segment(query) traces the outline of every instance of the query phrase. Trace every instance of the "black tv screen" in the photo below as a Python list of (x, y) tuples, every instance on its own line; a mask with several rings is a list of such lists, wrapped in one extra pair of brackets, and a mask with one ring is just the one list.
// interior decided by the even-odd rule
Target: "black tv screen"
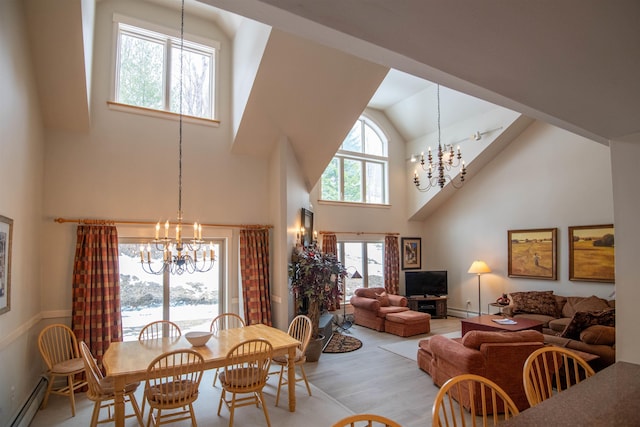
[(447, 295), (448, 291), (447, 271), (413, 271), (409, 272), (405, 272), (405, 290), (406, 296), (438, 296)]

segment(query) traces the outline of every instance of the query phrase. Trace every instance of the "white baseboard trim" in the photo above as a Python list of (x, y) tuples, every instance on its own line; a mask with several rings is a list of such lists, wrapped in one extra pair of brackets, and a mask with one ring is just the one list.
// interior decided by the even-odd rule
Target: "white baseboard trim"
[(44, 398), (48, 382), (45, 377), (41, 377), (30, 395), (10, 424), (11, 427), (28, 427), (36, 414)]

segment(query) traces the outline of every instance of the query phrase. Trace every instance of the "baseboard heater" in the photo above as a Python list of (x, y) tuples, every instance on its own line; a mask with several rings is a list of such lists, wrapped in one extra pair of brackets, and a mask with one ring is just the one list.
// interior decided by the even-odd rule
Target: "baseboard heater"
[(26, 401), (15, 418), (10, 425), (12, 427), (28, 427), (37, 412), (44, 397), (48, 383), (47, 379), (42, 376), (27, 400)]

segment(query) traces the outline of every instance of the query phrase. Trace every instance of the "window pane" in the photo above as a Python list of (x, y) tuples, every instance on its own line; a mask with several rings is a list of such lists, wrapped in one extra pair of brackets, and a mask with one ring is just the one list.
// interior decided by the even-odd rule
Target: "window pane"
[(367, 255), (367, 265), (368, 287), (384, 287), (384, 275), (383, 270), (384, 266), (383, 255), (383, 243), (379, 242), (375, 243), (366, 243)]
[(366, 177), (366, 203), (383, 203), (383, 164), (367, 162), (366, 169), (367, 176)]
[[(163, 319), (163, 309), (165, 305), (169, 308), (169, 320), (178, 324), (183, 334), (191, 330), (208, 331), (211, 320), (220, 312), (220, 263), (216, 262), (211, 271), (204, 273), (186, 273), (182, 275), (157, 275), (145, 273), (140, 264), (140, 243), (119, 243), (119, 261), (121, 292), (121, 310), (124, 341), (136, 340), (142, 327), (150, 322)], [(151, 247), (152, 261), (159, 267), (163, 254)], [(169, 288), (170, 301), (163, 301), (164, 280), (166, 276), (171, 283), (166, 284)], [(214, 242), (215, 253), (220, 254), (220, 245)]]
[[(359, 242), (346, 242), (343, 244), (344, 248), (344, 265), (350, 275), (356, 270), (364, 277), (363, 262), (363, 245)], [(364, 286), (363, 282), (363, 278), (358, 279), (346, 278), (346, 287), (345, 298), (344, 300), (348, 302), (353, 295), (356, 289)]]
[(344, 195), (343, 200), (353, 202), (362, 202), (362, 162), (357, 160), (344, 159)]
[[(183, 87), (182, 100), (182, 113), (188, 115), (199, 117), (212, 117), (211, 110), (211, 74), (212, 56), (185, 48), (183, 53), (182, 76)], [(179, 114), (180, 84), (181, 74), (180, 45), (172, 47), (171, 86), (171, 105), (170, 110)]]
[(361, 123), (359, 119), (353, 127), (343, 142), (341, 149), (344, 150), (356, 152), (361, 153), (362, 151)]
[[(136, 243), (119, 243), (119, 263), (121, 310), (124, 341), (137, 340), (142, 327), (155, 320), (163, 320), (163, 276), (145, 273), (142, 269), (140, 263), (140, 254), (139, 250), (140, 244)], [(152, 261), (162, 261), (162, 251), (151, 250)]]
[(370, 126), (365, 124), (364, 128), (365, 136), (364, 135), (365, 143), (365, 153), (367, 154), (381, 156), (387, 156), (384, 149), (385, 145), (378, 135)]
[(325, 170), (322, 176), (321, 185), (321, 199), (326, 200), (339, 200), (339, 193), (340, 182), (339, 171), (339, 159), (334, 157)]
[[(170, 276), (171, 283), (170, 288), (170, 319), (180, 327), (183, 334), (189, 331), (208, 331), (213, 318), (219, 314), (219, 292), (220, 286), (219, 279), (220, 275), (219, 262), (216, 262), (210, 271), (202, 273), (195, 273)], [(215, 253), (220, 255), (220, 244), (214, 244)]]
[(163, 94), (163, 73), (164, 45), (160, 42), (139, 38), (122, 32), (120, 37), (119, 68), (119, 79), (117, 101), (122, 103), (156, 109), (164, 109)]

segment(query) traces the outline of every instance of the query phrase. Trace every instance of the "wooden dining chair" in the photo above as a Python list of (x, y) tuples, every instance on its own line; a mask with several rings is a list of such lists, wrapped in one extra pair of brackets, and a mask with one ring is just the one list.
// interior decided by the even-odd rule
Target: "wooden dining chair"
[(140, 333), (138, 338), (140, 341), (153, 339), (165, 337), (172, 338), (179, 338), (181, 335), (181, 331), (178, 325), (173, 322), (164, 320), (152, 322), (144, 326)]
[(204, 360), (203, 356), (191, 349), (183, 349), (165, 353), (154, 359), (147, 368), (147, 376), (145, 385), (144, 396), (150, 408), (147, 425), (157, 426), (183, 420), (190, 419), (193, 426), (197, 426), (193, 405), (198, 397), (199, 385), (203, 374)]
[[(40, 333), (38, 339), (38, 346), (41, 354), (47, 366), (48, 385), (41, 408), (46, 408), (50, 394), (57, 394), (69, 397), (71, 405), (72, 416), (75, 416), (75, 404), (74, 391), (87, 385), (87, 382), (82, 378), (81, 374), (85, 371), (84, 362), (80, 356), (76, 337), (71, 329), (63, 324), (53, 324), (44, 328)], [(66, 378), (66, 384), (53, 386), (59, 376)]]
[(355, 414), (342, 419), (331, 426), (334, 427), (373, 427), (377, 426), (394, 427), (401, 427), (401, 425), (394, 421), (383, 416), (372, 414)]
[[(299, 366), (301, 373), (301, 377), (295, 376), (295, 382), (304, 381), (309, 395), (312, 395), (310, 387), (303, 366), (306, 361), (305, 353), (311, 337), (312, 329), (311, 319), (304, 315), (298, 315), (291, 322), (288, 329), (288, 334), (301, 342), (296, 349), (296, 355), (294, 361), (295, 365), (294, 369)], [(275, 405), (278, 406), (281, 389), (282, 386), (288, 384), (287, 376), (284, 374), (287, 367), (289, 358), (287, 355), (273, 357), (272, 363), (280, 367), (279, 374), (279, 379)]]
[[(89, 348), (85, 342), (81, 340), (80, 345), (80, 353), (84, 363), (88, 386), (87, 397), (94, 402), (94, 406), (90, 426), (96, 427), (98, 423), (102, 423), (115, 421), (114, 412), (115, 395), (113, 378), (104, 376), (91, 353)], [(140, 426), (144, 426), (142, 415), (134, 394), (140, 383), (135, 382), (125, 385), (124, 393), (125, 403), (129, 402), (133, 409), (134, 413), (124, 416), (128, 418), (136, 417)], [(99, 420), (101, 409), (107, 409), (107, 418)]]
[[(454, 377), (445, 382), (437, 394), (432, 409), (432, 427), (449, 426), (464, 426), (468, 424), (476, 426), (478, 416), (482, 419), (481, 425), (485, 426), (491, 423), (495, 426), (500, 422), (517, 415), (519, 411), (514, 402), (503, 389), (491, 380), (475, 374), (462, 374)], [(462, 400), (470, 402), (469, 412), (463, 407)]]
[(537, 405), (543, 401), (594, 375), (594, 371), (583, 358), (574, 352), (565, 348), (554, 346), (547, 346), (534, 351), (525, 362), (523, 372), (523, 384), (528, 401), (531, 406)]
[[(210, 331), (216, 336), (220, 331), (228, 329), (237, 328), (241, 328), (245, 326), (244, 320), (238, 315), (234, 313), (222, 313), (213, 319), (210, 325)], [(220, 368), (217, 368), (214, 376), (213, 385), (215, 388), (219, 374)]]
[[(235, 408), (250, 405), (262, 406), (267, 424), (270, 427), (270, 421), (262, 390), (266, 383), (272, 356), (272, 346), (266, 339), (251, 339), (238, 344), (229, 351), (226, 358), (226, 366), (219, 376), (222, 389), (218, 410), (219, 417), (224, 402), (230, 412), (229, 427), (233, 426)], [(249, 395), (237, 398), (237, 394)], [(231, 398), (227, 398), (227, 393), (231, 393)]]

